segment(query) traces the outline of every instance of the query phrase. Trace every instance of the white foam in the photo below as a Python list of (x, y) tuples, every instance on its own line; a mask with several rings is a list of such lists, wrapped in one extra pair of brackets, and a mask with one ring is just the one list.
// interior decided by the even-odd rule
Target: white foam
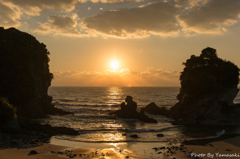
[(161, 132), (165, 129), (126, 129), (126, 132)]

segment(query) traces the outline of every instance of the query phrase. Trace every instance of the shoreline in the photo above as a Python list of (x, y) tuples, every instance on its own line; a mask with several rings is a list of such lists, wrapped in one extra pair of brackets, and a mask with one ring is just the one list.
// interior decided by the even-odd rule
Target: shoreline
[[(49, 143), (42, 143), (34, 146), (23, 148), (0, 148), (0, 158), (7, 159), (20, 159), (24, 158), (35, 159), (61, 159), (64, 157), (70, 158), (99, 159), (124, 159), (128, 158), (137, 159), (139, 158), (144, 159), (155, 159), (160, 158), (171, 159), (176, 158), (174, 159), (201, 158), (205, 159), (214, 158), (229, 158), (231, 157), (225, 155), (232, 155), (231, 158), (239, 158), (240, 156), (240, 136), (232, 135), (223, 135), (214, 140), (208, 140), (207, 142), (201, 139), (197, 140), (197, 142), (184, 143), (181, 145), (166, 145), (166, 143), (159, 142), (151, 143), (144, 143), (134, 142), (128, 143), (124, 142), (120, 143), (93, 143), (79, 142), (57, 139), (53, 137), (49, 140)], [(39, 154), (28, 155), (33, 149)], [(239, 155), (239, 156), (235, 157), (233, 156)]]

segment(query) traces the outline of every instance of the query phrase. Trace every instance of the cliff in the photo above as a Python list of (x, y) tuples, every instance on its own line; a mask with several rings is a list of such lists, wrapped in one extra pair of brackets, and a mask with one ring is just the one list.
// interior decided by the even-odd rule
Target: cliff
[(65, 114), (65, 112), (54, 107), (51, 103), (52, 97), (48, 96), (48, 88), (51, 84), (51, 80), (53, 79), (53, 74), (49, 72), (49, 53), (45, 45), (39, 42), (36, 38), (31, 35), (27, 33), (22, 32), (14, 28), (6, 29), (0, 27), (0, 72), (1, 76), (0, 81), (0, 97), (4, 97), (8, 100), (10, 104), (17, 108), (17, 116), (21, 116), (29, 118), (39, 118), (44, 117), (48, 114)]
[(211, 48), (205, 48), (199, 56), (192, 55), (190, 59), (189, 59), (184, 63), (185, 67), (183, 71), (180, 76), (181, 86), (180, 92), (177, 97), (179, 102), (174, 105), (170, 110), (170, 117), (175, 119), (175, 124), (192, 125), (200, 124), (203, 125), (215, 124), (226, 125), (239, 125), (240, 114), (240, 110), (239, 105), (232, 103), (237, 94), (239, 90), (237, 87), (239, 80), (239, 69), (236, 65), (229, 61), (223, 60), (217, 56), (215, 49)]

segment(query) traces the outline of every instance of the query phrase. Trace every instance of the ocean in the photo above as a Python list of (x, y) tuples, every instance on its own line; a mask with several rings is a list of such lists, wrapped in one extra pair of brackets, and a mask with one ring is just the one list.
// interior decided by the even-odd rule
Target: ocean
[[(51, 86), (48, 91), (48, 94), (53, 97), (53, 102), (58, 108), (75, 113), (63, 116), (55, 115), (51, 115), (50, 118), (40, 120), (44, 124), (48, 123), (53, 126), (63, 126), (73, 128), (78, 131), (80, 135), (75, 136), (65, 135), (61, 135), (55, 136), (55, 139), (89, 143), (129, 143), (127, 144), (136, 143), (155, 143), (176, 144), (180, 143), (184, 140), (208, 138), (212, 138), (217, 137), (225, 133), (240, 133), (239, 129), (231, 129), (231, 131), (224, 127), (208, 128), (189, 128), (179, 125), (172, 125), (171, 123), (172, 119), (159, 115), (153, 115), (146, 113), (145, 114), (157, 120), (159, 123), (147, 123), (134, 119), (123, 119), (109, 115), (110, 112), (120, 109), (120, 104), (125, 101), (126, 96), (132, 96), (134, 101), (137, 103), (138, 109), (147, 105), (152, 102), (154, 102), (160, 107), (165, 107), (169, 110), (178, 101), (176, 97), (180, 89), (179, 87), (100, 87), (55, 87)], [(240, 95), (238, 95), (234, 102), (236, 103), (240, 103)], [(137, 134), (139, 138), (135, 138), (129, 137), (134, 134)], [(157, 137), (160, 133), (164, 135), (163, 137)]]

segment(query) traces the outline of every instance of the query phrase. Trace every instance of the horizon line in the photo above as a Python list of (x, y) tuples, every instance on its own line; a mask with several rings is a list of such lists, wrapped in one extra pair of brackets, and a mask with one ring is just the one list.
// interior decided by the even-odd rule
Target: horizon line
[(109, 86), (59, 86), (53, 85), (55, 86), (49, 86), (52, 87), (182, 87), (180, 86), (119, 86), (115, 85)]

